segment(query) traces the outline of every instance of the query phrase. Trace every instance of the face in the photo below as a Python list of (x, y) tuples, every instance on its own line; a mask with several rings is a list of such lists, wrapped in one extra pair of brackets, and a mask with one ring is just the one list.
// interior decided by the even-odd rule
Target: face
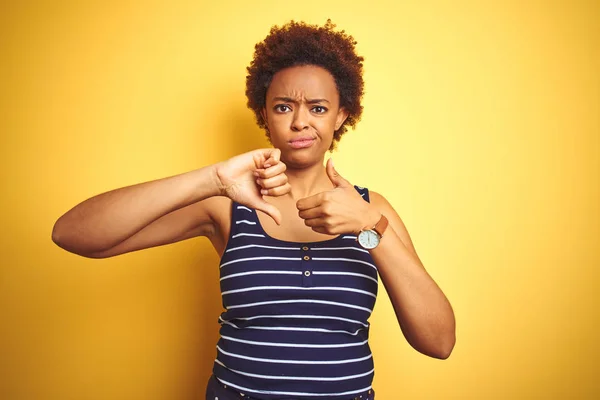
[(339, 95), (333, 76), (325, 69), (318, 66), (309, 65), (307, 66), (297, 66), (284, 69), (275, 74), (266, 94), (266, 105), (262, 112), (263, 117), (267, 125), (273, 146), (281, 150), (281, 158), (290, 168), (302, 168), (322, 162), (325, 154), (329, 149), (332, 143), (334, 131), (340, 127), (347, 117), (347, 112), (339, 107)]

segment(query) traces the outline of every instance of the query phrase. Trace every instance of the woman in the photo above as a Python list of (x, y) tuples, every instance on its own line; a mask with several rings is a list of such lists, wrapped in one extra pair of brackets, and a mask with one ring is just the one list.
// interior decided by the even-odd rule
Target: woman
[(85, 257), (104, 258), (200, 236), (208, 237), (220, 256), (221, 292), (225, 309), (220, 318), (221, 329), (213, 371), (207, 387), (207, 399), (253, 398), (260, 399), (373, 399), (374, 366), (368, 343), (369, 318), (375, 302), (379, 275), (391, 299), (402, 332), (410, 344), (423, 354), (442, 359), (449, 357), (455, 342), (455, 320), (448, 300), (423, 267), (401, 218), (381, 194), (353, 185), (337, 173), (331, 159), (323, 166), (325, 154), (334, 149), (341, 136), (360, 119), (363, 89), (362, 58), (356, 55), (354, 39), (329, 22), (322, 27), (293, 22), (273, 28), (265, 40), (258, 44), (247, 77), (248, 106), (256, 113), (258, 125), (264, 128), (273, 148), (252, 151), (219, 163), (171, 177), (117, 189), (88, 199), (64, 214), (54, 225), (53, 240), (62, 248)]

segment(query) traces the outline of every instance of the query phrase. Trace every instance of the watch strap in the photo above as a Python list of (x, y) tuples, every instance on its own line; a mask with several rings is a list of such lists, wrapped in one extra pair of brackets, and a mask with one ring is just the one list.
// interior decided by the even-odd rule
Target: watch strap
[(383, 235), (389, 224), (389, 222), (385, 215), (381, 214), (381, 217), (373, 229), (380, 237), (380, 238), (384, 236)]

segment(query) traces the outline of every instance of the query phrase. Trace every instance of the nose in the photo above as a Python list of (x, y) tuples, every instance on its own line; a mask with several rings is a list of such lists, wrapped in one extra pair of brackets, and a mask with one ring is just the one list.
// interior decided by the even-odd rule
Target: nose
[(305, 110), (305, 107), (299, 107), (295, 113), (294, 114), (292, 122), (292, 130), (298, 132), (303, 130), (308, 129), (309, 125), (308, 124), (308, 120), (309, 116), (308, 115), (307, 110)]

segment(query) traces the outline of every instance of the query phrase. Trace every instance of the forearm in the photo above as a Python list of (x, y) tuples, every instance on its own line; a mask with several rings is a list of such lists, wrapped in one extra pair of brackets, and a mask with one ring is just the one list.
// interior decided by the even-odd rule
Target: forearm
[(204, 199), (220, 194), (215, 164), (181, 174), (117, 189), (97, 195), (82, 202), (61, 216), (55, 223), (52, 234), (52, 240), (64, 248), (83, 253), (96, 252), (110, 248), (126, 239), (157, 219), (173, 211)]
[(410, 344), (417, 350), (424, 354), (437, 358), (447, 358), (452, 350), (455, 342), (455, 323), (454, 314), (449, 302), (439, 287), (429, 275), (419, 260), (404, 244), (390, 225), (386, 231), (379, 245), (370, 252), (377, 266), (382, 281), (390, 298), (402, 331)]

